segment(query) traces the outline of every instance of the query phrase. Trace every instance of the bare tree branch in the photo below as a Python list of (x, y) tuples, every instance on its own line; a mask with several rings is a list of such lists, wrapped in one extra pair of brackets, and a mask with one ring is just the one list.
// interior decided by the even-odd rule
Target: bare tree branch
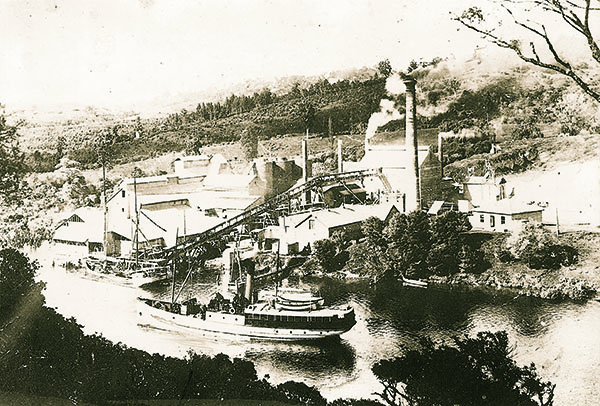
[[(592, 87), (592, 83), (576, 72), (570, 62), (561, 55), (550, 38), (545, 25), (528, 21), (524, 22), (517, 18), (510, 5), (521, 6), (527, 2), (545, 11), (558, 15), (569, 27), (584, 37), (594, 60), (600, 64), (600, 48), (591, 31), (590, 24), (590, 12), (600, 10), (591, 6), (591, 0), (584, 0), (584, 4), (579, 4), (571, 0), (534, 0), (528, 1), (504, 0), (500, 5), (508, 14), (514, 24), (520, 27), (543, 41), (547, 49), (552, 56), (553, 62), (547, 62), (542, 59), (533, 41), (529, 42), (530, 53), (525, 53), (519, 40), (510, 40), (503, 38), (492, 29), (482, 27), (485, 23), (483, 12), (477, 7), (472, 7), (459, 16), (453, 18), (467, 28), (482, 35), (486, 39), (499, 47), (512, 50), (521, 60), (539, 67), (552, 70), (572, 79), (576, 85), (596, 101), (600, 102), (600, 92)], [(582, 18), (575, 10), (583, 11)]]

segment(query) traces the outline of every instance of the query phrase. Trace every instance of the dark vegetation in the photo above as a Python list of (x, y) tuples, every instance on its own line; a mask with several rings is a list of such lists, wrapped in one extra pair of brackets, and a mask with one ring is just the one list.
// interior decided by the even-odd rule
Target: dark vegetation
[(8, 125), (4, 116), (0, 116), (0, 196), (6, 199), (11, 197), (18, 189), (20, 181), (25, 171), (24, 155), (19, 149), (17, 133), (17, 126)]
[(481, 332), (474, 338), (455, 338), (453, 345), (436, 345), (430, 340), (423, 340), (419, 349), (406, 350), (402, 356), (376, 363), (372, 368), (375, 375), (385, 388), (379, 395), (387, 405), (480, 405), (549, 406), (553, 404), (554, 390), (555, 385), (540, 379), (534, 365), (520, 367), (510, 358), (511, 352), (506, 332)]
[(314, 256), (323, 269), (329, 272), (345, 268), (369, 276), (384, 276), (397, 278), (403, 275), (410, 278), (426, 278), (432, 275), (447, 276), (462, 271), (480, 273), (489, 267), (476, 240), (468, 238), (465, 232), (472, 228), (465, 214), (451, 211), (432, 217), (419, 210), (408, 214), (395, 214), (387, 223), (375, 217), (368, 218), (362, 224), (363, 241), (351, 245), (343, 234), (335, 235), (329, 239), (316, 242), (313, 251)]
[(499, 259), (503, 262), (508, 262), (521, 261), (525, 263), (532, 269), (548, 269), (553, 270), (558, 269), (563, 266), (570, 266), (576, 264), (579, 259), (579, 254), (576, 248), (568, 244), (560, 243), (555, 234), (545, 228), (541, 224), (533, 223), (529, 223), (524, 226), (522, 231), (514, 238), (507, 240), (497, 254)]

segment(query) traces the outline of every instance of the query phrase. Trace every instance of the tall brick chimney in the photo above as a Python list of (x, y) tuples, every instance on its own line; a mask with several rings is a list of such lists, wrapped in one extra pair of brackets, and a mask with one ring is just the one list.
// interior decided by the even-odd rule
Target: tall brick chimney
[(411, 174), (411, 181), (414, 181), (414, 192), (408, 194), (409, 200), (407, 205), (408, 211), (421, 209), (420, 185), (418, 159), (418, 145), (416, 123), (416, 114), (415, 89), (416, 81), (411, 78), (407, 78), (403, 81), (406, 87), (406, 148), (409, 158), (409, 170)]

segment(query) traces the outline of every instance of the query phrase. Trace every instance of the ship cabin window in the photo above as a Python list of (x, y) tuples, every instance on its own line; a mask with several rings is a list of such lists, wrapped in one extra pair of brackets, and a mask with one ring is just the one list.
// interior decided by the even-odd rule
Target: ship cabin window
[(482, 215), (484, 214), (480, 215), (480, 222), (483, 223), (484, 221), (484, 215)]
[(495, 227), (495, 216), (491, 215), (490, 218), (490, 227)]
[(308, 224), (308, 228), (310, 229), (314, 229), (315, 222), (314, 219), (309, 219)]
[(126, 194), (125, 190), (122, 190), (122, 195), (121, 193), (123, 199), (124, 197), (125, 199), (125, 192)]
[(501, 216), (500, 218), (500, 222), (501, 224), (505, 224), (506, 223), (506, 219), (505, 216)]

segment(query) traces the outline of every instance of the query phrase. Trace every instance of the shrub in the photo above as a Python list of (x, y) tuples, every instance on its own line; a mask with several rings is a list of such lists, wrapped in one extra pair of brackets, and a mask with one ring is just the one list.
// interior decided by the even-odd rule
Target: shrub
[(323, 268), (325, 271), (330, 272), (334, 271), (336, 268), (335, 255), (336, 257), (337, 249), (336, 245), (331, 239), (324, 239), (315, 241), (314, 246), (314, 255), (318, 262)]
[(511, 237), (507, 242), (507, 248), (512, 256), (525, 262), (531, 269), (557, 269), (563, 266), (568, 266), (578, 262), (578, 252), (575, 248), (565, 244), (559, 244), (555, 235), (538, 223), (529, 223), (525, 225), (520, 233)]

